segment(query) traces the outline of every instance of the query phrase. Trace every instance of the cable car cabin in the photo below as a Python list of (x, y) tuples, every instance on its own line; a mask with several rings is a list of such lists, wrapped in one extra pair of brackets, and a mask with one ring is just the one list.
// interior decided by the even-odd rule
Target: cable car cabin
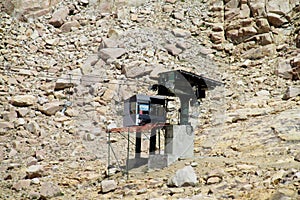
[(166, 114), (167, 98), (162, 96), (149, 96), (141, 94), (138, 94), (133, 96), (126, 100), (125, 99), (124, 108), (124, 112), (123, 125), (124, 127), (135, 126), (140, 126), (144, 125), (148, 123), (165, 123), (166, 121)]

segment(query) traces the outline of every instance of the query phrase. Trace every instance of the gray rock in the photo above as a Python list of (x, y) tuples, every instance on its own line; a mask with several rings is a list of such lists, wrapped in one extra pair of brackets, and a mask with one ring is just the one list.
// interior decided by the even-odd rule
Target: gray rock
[(181, 37), (186, 38), (190, 37), (191, 35), (190, 31), (178, 28), (176, 28), (172, 30), (173, 35), (177, 37)]
[(60, 187), (56, 184), (51, 182), (48, 182), (41, 184), (40, 193), (41, 197), (46, 198), (51, 198), (59, 196), (63, 195), (62, 194)]
[(118, 41), (116, 39), (112, 38), (102, 38), (102, 41), (99, 47), (99, 49), (108, 48), (118, 48)]
[(288, 100), (288, 99), (298, 96), (300, 96), (300, 87), (298, 86), (290, 86), (286, 91), (283, 97), (284, 100)]
[(30, 111), (30, 109), (28, 108), (19, 108), (17, 111), (18, 115), (21, 117), (25, 117)]
[(277, 69), (276, 69), (275, 73), (280, 77), (286, 79), (290, 79), (290, 81), (293, 77), (292, 70), (291, 64), (290, 66), (290, 61), (288, 60), (280, 60), (278, 63)]
[(174, 44), (168, 44), (164, 46), (166, 47), (165, 48), (168, 52), (169, 53), (174, 56), (179, 55), (182, 51), (183, 50), (179, 48)]
[(17, 95), (13, 97), (12, 96), (11, 103), (12, 105), (22, 107), (30, 106), (37, 102), (37, 98), (35, 96), (31, 95)]
[(257, 92), (256, 91), (256, 95), (260, 97), (269, 97), (270, 96), (270, 92), (267, 90), (261, 90)]
[(29, 131), (29, 132), (34, 134), (37, 135), (40, 133), (40, 128), (39, 124), (35, 121), (30, 121), (29, 123), (25, 125), (26, 130)]
[(99, 57), (105, 61), (107, 61), (109, 59), (116, 59), (120, 57), (126, 53), (126, 50), (123, 48), (104, 48), (106, 49), (101, 49), (99, 52)]
[(14, 121), (17, 117), (17, 113), (15, 111), (11, 111), (9, 112), (4, 112), (2, 115), (2, 116), (5, 121), (10, 121), (10, 122)]
[(151, 73), (153, 69), (152, 70), (152, 66), (147, 66), (144, 62), (140, 61), (134, 61), (128, 64), (123, 67), (122, 68), (122, 73), (126, 75), (126, 77), (130, 78), (134, 78), (141, 77), (143, 76)]
[(39, 177), (42, 177), (44, 174), (44, 169), (42, 165), (33, 165), (29, 166), (26, 170), (26, 178), (31, 179)]
[(82, 74), (84, 75), (88, 74), (92, 72), (93, 68), (98, 61), (99, 60), (98, 55), (94, 54), (95, 55), (91, 55), (86, 59), (81, 67)]
[(72, 21), (70, 21), (63, 24), (60, 28), (62, 31), (63, 32), (69, 32), (73, 29), (71, 28), (79, 28), (81, 26), (79, 22), (76, 20)]
[(194, 186), (198, 183), (196, 174), (192, 166), (187, 166), (181, 169), (176, 172), (175, 176), (174, 176), (168, 180), (168, 185), (171, 186), (181, 187), (182, 186)]
[(113, 180), (103, 180), (101, 183), (101, 185), (102, 193), (106, 193), (116, 190), (117, 186), (117, 183)]

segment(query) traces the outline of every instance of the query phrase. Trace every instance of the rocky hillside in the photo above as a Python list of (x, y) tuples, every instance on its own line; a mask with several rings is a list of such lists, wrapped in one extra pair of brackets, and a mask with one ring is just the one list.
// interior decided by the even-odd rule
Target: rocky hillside
[[(300, 199), (300, 61), (300, 14), (299, 0), (269, 0), (262, 2), (258, 0), (208, 0), (196, 1), (162, 0), (158, 1), (136, 0), (125, 1), (79, 0), (68, 1), (6, 0), (0, 2), (0, 146), (0, 199), (109, 199), (180, 199)], [(224, 82), (224, 86), (208, 93), (196, 115), (197, 121), (194, 158), (180, 161), (165, 169), (149, 172), (143, 167), (131, 171), (128, 179), (119, 172), (107, 179), (107, 139), (106, 128), (121, 126), (123, 100), (137, 93), (152, 94), (148, 89), (151, 84), (156, 83), (157, 73), (180, 68)], [(121, 159), (125, 153), (122, 137), (114, 137), (114, 144)], [(181, 181), (179, 173), (184, 173), (187, 179)]]

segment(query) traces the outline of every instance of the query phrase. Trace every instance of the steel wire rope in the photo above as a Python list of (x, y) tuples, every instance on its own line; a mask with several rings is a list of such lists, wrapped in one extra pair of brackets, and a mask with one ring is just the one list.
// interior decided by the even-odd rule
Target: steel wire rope
[[(17, 72), (8, 72), (8, 74), (13, 75), (11, 74), (15, 75), (32, 76), (32, 78), (36, 78), (40, 79), (44, 78), (45, 79), (50, 78), (48, 79), (56, 80), (61, 79), (59, 80), (74, 81), (80, 81), (84, 83), (103, 83), (108, 84), (125, 85), (148, 86), (152, 83), (147, 83), (145, 82), (146, 80), (143, 82), (139, 81), (138, 79), (128, 78), (126, 80), (134, 82), (135, 83), (123, 83), (125, 82), (119, 83), (114, 83), (109, 81), (111, 80), (104, 80), (100, 81), (96, 80), (86, 80), (82, 81), (81, 77), (91, 78), (103, 78), (102, 76), (98, 75), (83, 75), (69, 74), (71, 73), (66, 74), (62, 74), (61, 77), (52, 76), (46, 75), (24, 75), (23, 73)], [(79, 77), (81, 78), (71, 78), (71, 79), (67, 76), (71, 75), (73, 77)], [(122, 79), (118, 81), (124, 81), (124, 79)], [(115, 80), (119, 80), (117, 79), (112, 79)], [(62, 76), (65, 75), (65, 77)]]

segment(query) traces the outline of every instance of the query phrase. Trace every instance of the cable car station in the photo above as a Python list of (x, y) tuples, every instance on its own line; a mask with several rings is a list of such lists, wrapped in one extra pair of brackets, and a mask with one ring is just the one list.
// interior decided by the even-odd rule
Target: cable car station
[[(141, 161), (146, 159), (141, 158), (141, 148), (142, 132), (151, 132), (149, 146), (149, 155), (147, 159), (148, 169), (163, 168), (168, 166), (180, 158), (190, 158), (194, 156), (194, 133), (193, 128), (189, 120), (189, 110), (191, 105), (200, 105), (199, 100), (205, 97), (205, 91), (213, 89), (218, 86), (222, 86), (222, 83), (193, 73), (182, 70), (164, 72), (159, 74), (158, 83), (151, 87), (152, 90), (157, 91), (157, 95), (153, 96), (149, 96), (144, 94), (137, 94), (124, 101), (124, 106), (123, 127), (118, 128), (114, 128), (107, 130), (108, 136), (108, 167), (110, 167), (110, 161), (111, 151), (114, 152), (111, 143), (111, 134), (116, 133), (122, 134), (127, 132), (127, 148), (126, 171), (128, 173), (129, 168), (141, 165)], [(130, 143), (135, 144), (135, 156), (133, 164), (129, 162), (129, 147)], [(161, 148), (161, 136), (162, 132), (164, 136), (164, 141), (163, 148)], [(135, 142), (130, 141), (130, 134), (135, 134)], [(174, 104), (179, 106), (174, 108)], [(158, 153), (157, 151), (157, 141), (158, 143)]]

